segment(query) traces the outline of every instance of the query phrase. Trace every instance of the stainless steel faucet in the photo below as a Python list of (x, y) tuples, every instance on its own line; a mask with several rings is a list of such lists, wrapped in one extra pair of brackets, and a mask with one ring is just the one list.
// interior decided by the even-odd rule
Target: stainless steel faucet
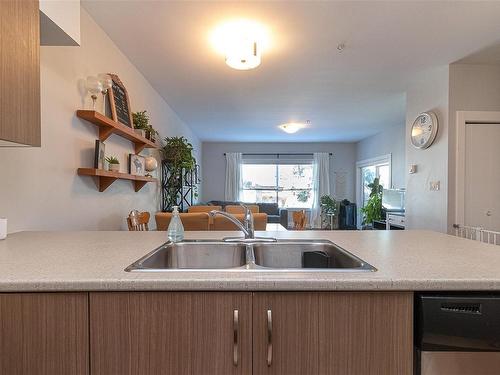
[(255, 239), (254, 232), (254, 226), (253, 215), (250, 209), (246, 205), (241, 204), (245, 211), (244, 214), (244, 218), (243, 223), (241, 222), (235, 217), (229, 213), (217, 210), (213, 210), (208, 213), (212, 217), (219, 215), (225, 217), (229, 220), (234, 224), (244, 233), (245, 239)]
[[(210, 211), (209, 214), (212, 218), (218, 215), (225, 217), (238, 227), (242, 231), (244, 235), (244, 240), (251, 242), (276, 242), (276, 239), (274, 238), (255, 237), (254, 222), (252, 211), (244, 204), (240, 204), (244, 209), (244, 216), (243, 223), (238, 220), (235, 216), (223, 211), (215, 210)], [(242, 238), (224, 238), (223, 241), (242, 241)]]

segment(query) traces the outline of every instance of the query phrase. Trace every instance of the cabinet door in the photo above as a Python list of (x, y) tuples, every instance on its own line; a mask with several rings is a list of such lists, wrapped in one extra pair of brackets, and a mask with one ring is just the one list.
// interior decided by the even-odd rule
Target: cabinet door
[(81, 375), (88, 374), (88, 293), (11, 293), (9, 294), (0, 294), (0, 375)]
[(318, 374), (319, 333), (318, 308), (318, 293), (287, 292), (263, 293), (254, 293), (253, 307), (254, 345), (254, 374), (261, 374), (306, 375)]
[(0, 147), (3, 140), (27, 145), (40, 146), (40, 93), (39, 30), (39, 6), (37, 0), (1, 0), (0, 5), (0, 123)]
[(139, 374), (143, 375), (162, 374), (182, 375), (187, 374), (219, 375), (224, 374), (250, 374), (252, 350), (251, 343), (251, 293), (183, 292), (118, 292), (114, 293), (90, 293), (91, 346), (91, 375), (114, 375)]
[(412, 317), (413, 293), (388, 293), (378, 292), (368, 293), (346, 292), (314, 293), (299, 293), (278, 292), (274, 293), (255, 293), (253, 306), (254, 332), (254, 374), (313, 375), (412, 375)]
[(333, 293), (321, 293), (319, 297), (319, 338), (320, 374), (369, 375), (411, 375), (413, 363), (413, 293), (375, 292), (337, 292)]

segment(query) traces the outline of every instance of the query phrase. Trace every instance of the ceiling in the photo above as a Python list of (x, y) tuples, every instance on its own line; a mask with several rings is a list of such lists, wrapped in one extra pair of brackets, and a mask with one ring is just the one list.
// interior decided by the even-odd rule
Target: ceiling
[[(498, 42), (500, 38), (500, 2), (414, 2), (410, 1), (390, 2), (300, 2), (252, 1), (248, 2), (166, 1), (84, 1), (83, 6), (152, 84), (184, 122), (204, 141), (356, 141), (393, 126), (403, 126), (405, 119), (405, 92), (407, 84), (415, 74), (431, 67), (449, 64)], [(263, 54), (262, 66), (250, 71), (236, 71), (226, 66), (223, 57), (216, 53), (209, 42), (210, 33), (219, 23), (235, 18), (248, 18), (259, 22), (269, 27), (271, 39), (270, 50)], [(285, 134), (276, 127), (282, 122), (311, 120), (311, 127), (293, 135)], [(337, 50), (338, 43), (344, 43), (346, 47), (340, 54)]]

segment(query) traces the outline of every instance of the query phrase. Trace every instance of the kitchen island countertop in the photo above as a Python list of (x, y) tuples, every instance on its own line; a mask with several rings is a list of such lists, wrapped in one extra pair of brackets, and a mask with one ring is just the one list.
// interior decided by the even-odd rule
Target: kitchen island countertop
[[(500, 247), (429, 231), (298, 231), (256, 232), (260, 236), (272, 236), (283, 239), (324, 239), (332, 241), (377, 268), (377, 272), (267, 272), (229, 271), (138, 272), (132, 273), (123, 271), (129, 265), (166, 241), (166, 232), (81, 231), (77, 232), (22, 232), (11, 234), (4, 240), (0, 241), (0, 292), (57, 291), (180, 290), (282, 291), (385, 290), (500, 290)], [(186, 232), (186, 239), (218, 239), (239, 234), (238, 232)]]

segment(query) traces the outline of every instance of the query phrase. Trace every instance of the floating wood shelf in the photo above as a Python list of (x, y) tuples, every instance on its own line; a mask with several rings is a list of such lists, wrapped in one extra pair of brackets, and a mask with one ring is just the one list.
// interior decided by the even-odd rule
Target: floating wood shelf
[(158, 148), (159, 146), (153, 142), (135, 133), (133, 129), (120, 123), (116, 122), (100, 113), (92, 110), (77, 110), (76, 114), (80, 118), (84, 119), (98, 126), (99, 128), (99, 140), (104, 141), (112, 134), (116, 134), (129, 140), (134, 143), (135, 153), (138, 154), (145, 148)]
[(119, 179), (126, 180), (130, 180), (134, 182), (134, 188), (137, 193), (146, 183), (151, 182), (157, 182), (157, 178), (143, 176), (139, 176), (123, 173), (91, 168), (79, 168), (77, 172), (78, 175), (89, 176), (97, 177), (96, 184), (100, 192), (105, 191), (115, 180)]

